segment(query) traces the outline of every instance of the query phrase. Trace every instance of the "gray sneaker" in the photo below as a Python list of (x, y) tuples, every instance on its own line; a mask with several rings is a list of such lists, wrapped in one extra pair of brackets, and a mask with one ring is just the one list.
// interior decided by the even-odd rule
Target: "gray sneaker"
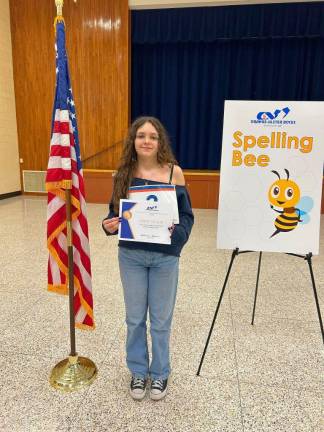
[(166, 396), (167, 390), (168, 379), (154, 379), (156, 380), (152, 380), (151, 385), (150, 394), (150, 398), (153, 400), (160, 400)]
[(143, 378), (139, 378), (133, 376), (131, 380), (130, 389), (130, 393), (133, 399), (137, 400), (141, 400), (145, 397), (147, 380)]

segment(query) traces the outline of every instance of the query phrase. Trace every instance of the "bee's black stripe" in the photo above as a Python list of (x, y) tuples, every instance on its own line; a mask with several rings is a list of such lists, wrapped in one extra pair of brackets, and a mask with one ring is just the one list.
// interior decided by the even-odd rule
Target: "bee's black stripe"
[(284, 215), (286, 214), (282, 214), (281, 213), (280, 218), (286, 219), (284, 220), (289, 220), (293, 221), (294, 220), (298, 221), (298, 216), (295, 216), (291, 217)]
[(297, 226), (289, 227), (284, 227), (279, 224), (276, 221), (275, 226), (279, 231), (284, 232), (289, 232), (295, 229), (296, 227)]
[(295, 222), (291, 223), (282, 222), (279, 218), (276, 219), (278, 220), (274, 221), (282, 226), (287, 227), (293, 227), (297, 226), (297, 221), (298, 223), (297, 219)]

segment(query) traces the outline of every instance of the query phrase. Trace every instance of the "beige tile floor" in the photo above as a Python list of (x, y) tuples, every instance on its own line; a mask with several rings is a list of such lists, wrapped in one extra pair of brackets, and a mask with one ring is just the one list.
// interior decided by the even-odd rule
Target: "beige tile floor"
[[(172, 373), (169, 393), (163, 401), (155, 403), (147, 399), (137, 403), (128, 396), (129, 375), (124, 362), (124, 342), (125, 338), (124, 311), (116, 257), (117, 241), (104, 235), (100, 226), (106, 211), (106, 205), (88, 205), (89, 225), (91, 244), (96, 326), (96, 332), (77, 332), (77, 349), (79, 354), (91, 358), (99, 368), (98, 379), (90, 386), (77, 393), (63, 394), (51, 388), (48, 379), (52, 367), (68, 354), (69, 346), (67, 298), (46, 292), (47, 251), (45, 242), (46, 222), (46, 199), (39, 197), (19, 197), (0, 201), (0, 282), (1, 304), (0, 341), (0, 432), (68, 431), (113, 432), (149, 431), (160, 432), (324, 432), (323, 379), (324, 352), (307, 265), (303, 260), (281, 254), (264, 254), (263, 258), (255, 326), (250, 325), (258, 255), (254, 253), (241, 255), (236, 259), (200, 376), (196, 373), (229, 262), (231, 251), (215, 250), (216, 210), (195, 210), (196, 221), (190, 241), (184, 250), (181, 261), (181, 274), (172, 335)], [(324, 319), (324, 276), (323, 255), (314, 258), (314, 268), (322, 314)], [(321, 234), (322, 255), (324, 251), (324, 223)]]

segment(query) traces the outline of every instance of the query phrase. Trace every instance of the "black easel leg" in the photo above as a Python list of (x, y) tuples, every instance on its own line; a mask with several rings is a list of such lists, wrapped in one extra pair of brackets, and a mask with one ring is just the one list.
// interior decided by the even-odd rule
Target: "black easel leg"
[(257, 276), (255, 292), (254, 303), (252, 317), (251, 325), (254, 325), (254, 321), (255, 313), (256, 303), (258, 290), (259, 278), (261, 265), (262, 253), (260, 250), (259, 256), (258, 267)]
[(318, 316), (321, 330), (323, 342), (324, 345), (324, 333), (323, 324), (321, 316), (320, 306), (319, 305), (317, 293), (314, 276), (312, 266), (312, 253), (308, 253), (305, 257), (308, 263), (311, 277), (313, 289), (315, 300)]
[(209, 342), (213, 329), (217, 316), (220, 306), (225, 289), (229, 276), (235, 256), (239, 254), (239, 250), (237, 247), (232, 253), (231, 259), (227, 273), (225, 279), (221, 293), (219, 299), (217, 306), (211, 326), (205, 346), (204, 351), (202, 355), (199, 367), (197, 372), (197, 376), (199, 376), (200, 372), (203, 362), (208, 346)]

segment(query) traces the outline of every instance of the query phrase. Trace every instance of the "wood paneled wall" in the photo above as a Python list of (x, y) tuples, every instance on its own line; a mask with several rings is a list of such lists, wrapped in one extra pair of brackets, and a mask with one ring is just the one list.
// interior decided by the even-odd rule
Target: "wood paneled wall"
[[(108, 169), (115, 168), (121, 153), (121, 141), (128, 127), (129, 114), (129, 13), (127, 0), (65, 0), (63, 10), (66, 26), (66, 40), (70, 71), (79, 129), (81, 153), (85, 168)], [(46, 170), (48, 159), (52, 109), (54, 96), (55, 74), (54, 32), (53, 23), (56, 13), (55, 0), (46, 1), (32, 0), (10, 0), (15, 91), (19, 147), (19, 154), (23, 161), (21, 168), (27, 170)]]

